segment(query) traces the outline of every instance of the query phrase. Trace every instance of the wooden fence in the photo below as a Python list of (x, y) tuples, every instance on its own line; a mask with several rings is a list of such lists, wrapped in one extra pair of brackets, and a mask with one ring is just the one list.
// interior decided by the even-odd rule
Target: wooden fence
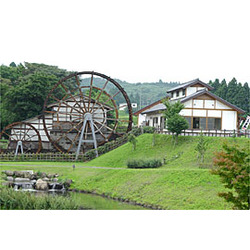
[[(58, 153), (60, 152), (52, 153), (34, 153), (18, 154), (16, 157), (13, 152), (9, 153), (5, 152), (7, 153), (1, 153), (0, 156), (0, 161), (34, 161), (65, 162), (75, 162), (75, 160), (76, 154), (70, 153)], [(107, 143), (102, 146), (98, 147), (98, 154), (101, 155), (119, 147), (120, 146), (124, 144), (128, 141), (127, 136), (128, 135), (125, 135), (115, 140)], [(90, 150), (83, 154), (80, 154), (77, 161), (80, 162), (84, 162), (89, 161), (95, 158), (96, 157), (96, 153), (94, 149)]]
[[(250, 131), (248, 130), (204, 130), (202, 132), (204, 136), (224, 137), (243, 137), (250, 138)], [(201, 132), (201, 130), (185, 130), (179, 135), (186, 136), (199, 136)], [(159, 130), (158, 133), (172, 135), (173, 133), (167, 130)]]

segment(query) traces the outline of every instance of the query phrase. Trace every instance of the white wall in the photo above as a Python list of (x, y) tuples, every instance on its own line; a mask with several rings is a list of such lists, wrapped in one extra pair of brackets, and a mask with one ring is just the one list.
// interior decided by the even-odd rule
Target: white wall
[(143, 114), (139, 114), (138, 117), (138, 126), (141, 126), (144, 120), (145, 122), (146, 120), (146, 114), (142, 115)]
[(194, 100), (193, 104), (194, 108), (203, 108), (203, 100), (199, 100), (195, 99)]
[(221, 111), (217, 110), (208, 110), (208, 117), (213, 117), (220, 118), (221, 116)]
[(205, 100), (205, 108), (215, 109), (214, 108), (216, 107), (214, 105), (215, 101), (213, 100)]
[(194, 108), (193, 112), (193, 116), (196, 117), (206, 117), (206, 110), (195, 110)]
[(186, 90), (186, 92), (187, 96), (188, 96), (196, 92), (196, 87), (188, 87)]
[(188, 100), (188, 101), (184, 103), (184, 106), (188, 108), (192, 108), (192, 100)]
[(237, 129), (236, 122), (237, 122), (236, 118), (237, 120), (237, 111), (222, 111), (222, 129), (231, 130)]
[(182, 116), (191, 116), (192, 112), (191, 113), (191, 109), (185, 109), (181, 110), (179, 114)]
[(221, 109), (232, 109), (228, 106), (227, 106), (224, 104), (216, 100), (216, 108)]

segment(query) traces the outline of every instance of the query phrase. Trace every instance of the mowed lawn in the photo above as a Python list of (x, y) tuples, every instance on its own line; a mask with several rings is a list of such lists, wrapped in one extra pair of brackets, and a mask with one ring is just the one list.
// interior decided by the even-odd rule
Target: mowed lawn
[[(194, 149), (197, 143), (198, 137), (181, 137), (176, 147), (171, 146), (171, 136), (161, 135), (156, 135), (156, 139), (155, 146), (152, 145), (153, 134), (144, 134), (137, 138), (138, 142), (136, 151), (132, 151), (132, 146), (128, 143), (102, 156), (87, 163), (75, 163), (77, 169), (73, 170), (72, 163), (26, 162), (11, 163), (3, 162), (0, 168), (2, 170), (9, 170), (32, 169), (36, 171), (40, 171), (52, 173), (58, 173), (65, 179), (73, 179), (73, 184), (72, 188), (103, 194), (115, 198), (120, 198), (165, 209), (231, 209), (232, 205), (226, 202), (221, 198), (217, 196), (217, 193), (225, 190), (218, 177), (210, 174), (209, 168), (212, 166), (212, 159), (214, 156), (214, 152), (221, 149), (224, 139), (230, 143), (237, 143), (244, 147), (249, 146), (249, 140), (244, 138), (208, 138), (209, 142), (209, 149), (207, 153), (205, 168), (199, 168), (196, 162), (196, 153)], [(126, 169), (126, 163), (127, 159), (132, 158), (154, 158), (166, 158), (167, 164), (157, 169)]]

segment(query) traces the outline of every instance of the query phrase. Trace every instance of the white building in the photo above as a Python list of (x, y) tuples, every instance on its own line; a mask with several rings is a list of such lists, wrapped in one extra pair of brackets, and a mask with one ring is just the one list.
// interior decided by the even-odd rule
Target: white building
[[(179, 114), (185, 117), (189, 124), (189, 129), (198, 130), (234, 130), (238, 129), (238, 115), (245, 112), (241, 109), (210, 92), (213, 88), (207, 84), (197, 79), (196, 79), (180, 85), (167, 91), (171, 102), (179, 100), (186, 107)], [(162, 111), (166, 109), (165, 105), (160, 100), (138, 111), (133, 114), (138, 116), (138, 126), (147, 125), (156, 127), (161, 129), (165, 129), (165, 119)]]
[[(127, 103), (123, 103), (119, 104), (119, 110), (125, 110), (127, 106)], [(134, 109), (138, 107), (137, 103), (131, 103), (132, 110), (133, 109)]]

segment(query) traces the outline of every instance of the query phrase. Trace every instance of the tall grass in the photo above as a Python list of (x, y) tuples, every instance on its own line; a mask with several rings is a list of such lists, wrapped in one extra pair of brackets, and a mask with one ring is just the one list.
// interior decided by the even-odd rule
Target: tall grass
[(47, 194), (41, 195), (39, 195), (39, 196), (29, 192), (17, 192), (10, 188), (1, 188), (0, 191), (0, 210), (72, 210), (79, 209), (79, 207), (71, 198), (60, 196), (52, 196)]

